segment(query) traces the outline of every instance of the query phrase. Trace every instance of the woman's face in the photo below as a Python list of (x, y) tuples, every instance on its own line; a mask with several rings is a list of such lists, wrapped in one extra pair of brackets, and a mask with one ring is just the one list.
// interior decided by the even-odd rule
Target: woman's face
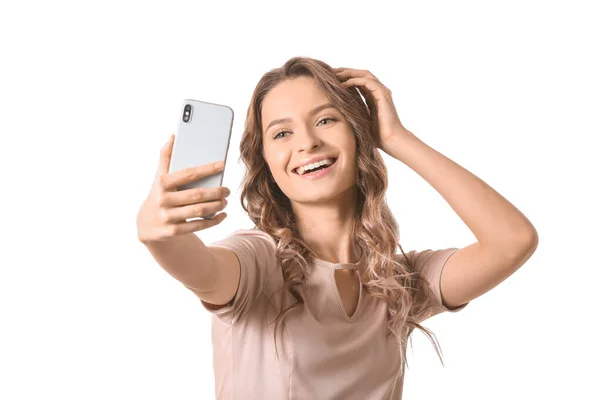
[[(357, 184), (356, 153), (356, 143), (352, 129), (339, 111), (331, 105), (330, 101), (322, 90), (318, 88), (314, 80), (308, 77), (298, 77), (278, 84), (264, 97), (261, 114), (263, 129), (263, 154), (273, 176), (280, 189), (292, 202), (303, 203), (323, 202), (334, 199), (342, 200), (351, 193), (350, 189)], [(332, 158), (336, 161), (319, 177), (300, 176), (296, 167), (303, 165), (310, 159), (315, 158)]]

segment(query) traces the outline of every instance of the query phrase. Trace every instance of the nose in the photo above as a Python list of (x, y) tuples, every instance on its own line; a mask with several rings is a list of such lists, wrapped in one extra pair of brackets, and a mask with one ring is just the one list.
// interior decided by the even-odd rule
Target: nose
[(308, 152), (321, 146), (321, 140), (311, 129), (307, 127), (307, 128), (296, 131), (296, 134), (298, 151), (308, 151)]

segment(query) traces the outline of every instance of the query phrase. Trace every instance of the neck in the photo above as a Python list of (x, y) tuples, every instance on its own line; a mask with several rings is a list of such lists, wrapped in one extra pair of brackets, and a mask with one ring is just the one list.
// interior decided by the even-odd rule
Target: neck
[(335, 198), (329, 199), (325, 202), (304, 203), (292, 202), (293, 211), (296, 218), (297, 228), (300, 236), (319, 259), (335, 263), (356, 263), (361, 252), (356, 243), (352, 233), (352, 228), (355, 223), (358, 193), (358, 187), (355, 186), (348, 191)]

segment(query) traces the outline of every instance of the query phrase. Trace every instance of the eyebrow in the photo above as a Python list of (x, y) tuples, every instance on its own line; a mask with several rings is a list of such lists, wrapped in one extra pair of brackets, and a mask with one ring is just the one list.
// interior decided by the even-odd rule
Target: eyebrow
[[(288, 117), (284, 118), (276, 119), (270, 122), (265, 130), (265, 133), (273, 126), (277, 124), (286, 123), (288, 123), (292, 121), (292, 119)], [(308, 115), (313, 115), (325, 109), (330, 108), (337, 108), (331, 103), (326, 103), (316, 107), (308, 113), (310, 114)]]

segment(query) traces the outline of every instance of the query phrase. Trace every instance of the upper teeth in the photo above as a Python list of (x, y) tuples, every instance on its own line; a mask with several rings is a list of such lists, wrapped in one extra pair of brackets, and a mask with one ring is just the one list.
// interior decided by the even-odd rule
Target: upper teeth
[(332, 164), (334, 160), (332, 159), (326, 159), (315, 163), (307, 164), (298, 168), (297, 169), (298, 174), (302, 175), (303, 174), (307, 171), (312, 170), (318, 167), (323, 165), (327, 165), (328, 166)]

